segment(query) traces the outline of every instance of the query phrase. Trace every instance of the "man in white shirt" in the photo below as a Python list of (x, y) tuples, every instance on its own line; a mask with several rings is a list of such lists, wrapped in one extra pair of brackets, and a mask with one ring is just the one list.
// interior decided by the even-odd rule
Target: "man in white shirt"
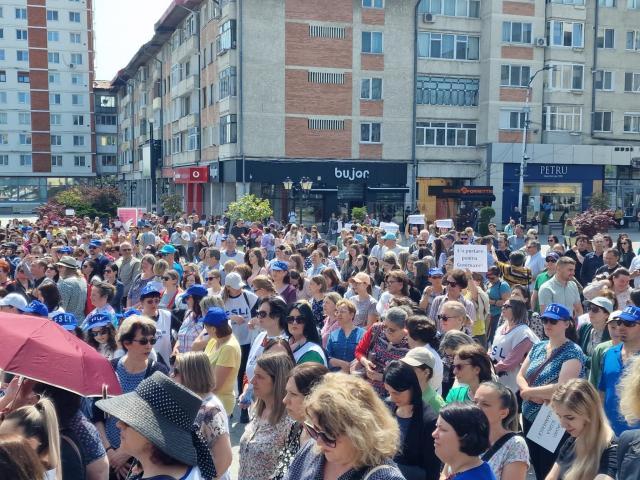
[(640, 255), (638, 255), (633, 258), (629, 268), (630, 276), (633, 280), (635, 288), (640, 288)]
[(384, 246), (382, 256), (388, 252), (392, 252), (398, 255), (402, 252), (406, 250), (405, 248), (397, 244), (397, 239), (395, 234), (391, 233), (387, 233), (383, 236)]

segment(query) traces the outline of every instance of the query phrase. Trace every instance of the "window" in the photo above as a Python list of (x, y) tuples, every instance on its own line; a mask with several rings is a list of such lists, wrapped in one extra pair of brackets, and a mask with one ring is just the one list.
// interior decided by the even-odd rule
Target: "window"
[(61, 94), (57, 93), (50, 93), (49, 96), (49, 103), (53, 105), (60, 105), (61, 103)]
[(71, 63), (77, 65), (82, 65), (83, 63), (83, 59), (82, 54), (78, 53), (72, 53), (71, 56)]
[(626, 133), (640, 133), (640, 113), (625, 113), (623, 123), (623, 131)]
[(630, 9), (640, 9), (640, 0), (627, 0), (627, 8)]
[(61, 146), (62, 144), (62, 136), (60, 135), (51, 135), (51, 146)]
[(54, 10), (47, 10), (46, 14), (47, 16), (47, 20), (50, 21), (58, 21), (59, 18), (58, 11)]
[(52, 167), (62, 167), (63, 161), (63, 156), (61, 155), (52, 155), (51, 158), (51, 163)]
[(227, 115), (220, 118), (220, 145), (228, 144), (237, 142), (237, 117), (234, 113), (233, 115)]
[(419, 57), (428, 58), (436, 58), (466, 60), (478, 60), (479, 56), (479, 37), (473, 36), (424, 32), (419, 32), (418, 37), (418, 53)]
[(0, 28), (0, 39), (3, 39), (4, 37), (4, 29), (2, 28)]
[(476, 139), (477, 125), (473, 123), (437, 122), (418, 122), (416, 128), (416, 146), (423, 146), (463, 147), (476, 145)]
[(74, 135), (73, 138), (73, 145), (76, 146), (84, 146), (85, 144), (85, 137), (80, 135)]
[(31, 116), (30, 112), (20, 112), (19, 115), (19, 124), (22, 125), (30, 125), (31, 121)]
[(382, 100), (382, 78), (365, 78), (361, 80), (361, 89), (360, 98), (366, 100)]
[(58, 64), (60, 63), (60, 54), (57, 52), (48, 52), (48, 61), (49, 63)]
[(626, 43), (625, 50), (632, 50), (636, 51), (640, 50), (640, 30), (636, 30), (632, 31), (626, 31)]
[(84, 98), (82, 94), (72, 94), (72, 105), (77, 106), (82, 106), (84, 103)]
[(0, 49), (0, 61), (6, 60), (5, 59), (5, 51), (4, 49)]
[(362, 7), (365, 8), (373, 8), (380, 9), (384, 8), (384, 4), (383, 0), (362, 0)]
[(613, 84), (614, 86), (613, 77), (613, 71), (596, 70), (594, 78), (594, 87), (596, 90), (609, 91), (613, 91)]
[(70, 43), (76, 44), (80, 44), (81, 42), (81, 35), (82, 34), (78, 33), (71, 32), (69, 35), (70, 39)]
[(189, 129), (187, 139), (187, 151), (192, 151), (198, 149), (199, 143), (199, 134), (198, 129), (199, 128), (196, 127)]
[(69, 12), (69, 20), (70, 22), (79, 23), (81, 22), (81, 17), (80, 12)]
[(598, 5), (602, 7), (607, 7), (612, 8), (616, 7), (616, 0), (598, 0)]
[(345, 27), (334, 27), (314, 25), (309, 25), (309, 37), (325, 38), (344, 39), (345, 37), (346, 31)]
[(547, 27), (549, 34), (549, 45), (553, 46), (568, 47), (577, 47), (581, 48), (584, 46), (583, 42), (584, 38), (583, 35), (584, 27), (584, 23), (553, 20), (547, 23)]
[(31, 166), (32, 164), (32, 158), (31, 154), (21, 154), (20, 157), (20, 166)]
[(436, 15), (453, 16), (479, 18), (480, 4), (480, 0), (422, 0), (419, 6), (418, 13), (431, 13)]
[(29, 74), (28, 72), (18, 72), (17, 75), (17, 79), (18, 83), (30, 83), (30, 79)]
[(219, 73), (219, 100), (232, 96), (236, 96), (236, 67), (227, 67)]
[(51, 114), (50, 117), (50, 124), (53, 125), (61, 125), (61, 114)]
[(516, 87), (527, 87), (530, 80), (530, 66), (520, 65), (501, 65), (501, 86)]
[(32, 143), (32, 138), (30, 134), (19, 134), (19, 144), (22, 145), (31, 145)]
[(583, 90), (583, 77), (584, 67), (583, 65), (569, 64), (553, 64), (553, 69), (549, 70), (549, 88), (553, 90)]
[(48, 74), (49, 84), (60, 84), (60, 78), (61, 78), (59, 73), (51, 72)]
[(362, 53), (380, 54), (383, 53), (383, 32), (362, 32)]
[(624, 91), (629, 92), (640, 93), (640, 73), (629, 72), (625, 72), (625, 82)]
[(16, 39), (19, 40), (28, 40), (28, 31), (24, 29), (16, 29)]
[(174, 154), (182, 152), (182, 141), (181, 134), (176, 134), (172, 136), (171, 145), (171, 153)]
[(84, 83), (83, 81), (84, 77), (83, 74), (72, 74), (71, 77), (71, 83), (74, 85), (80, 85)]
[(600, 132), (612, 132), (612, 112), (608, 111), (609, 112), (594, 112), (593, 117), (593, 130)]
[(499, 124), (499, 128), (505, 130), (523, 130), (526, 122), (526, 113), (521, 110), (501, 110), (500, 113)]
[(0, 82), (6, 82), (6, 71), (4, 70), (0, 70)]
[(479, 78), (455, 77), (433, 76), (419, 76), (417, 80), (417, 91), (416, 100), (418, 104), (433, 105), (460, 106), (478, 106)]
[(502, 24), (502, 42), (532, 44), (532, 23), (512, 22), (507, 21)]
[(18, 92), (18, 103), (26, 105), (30, 104), (30, 93), (26, 92)]
[(116, 161), (116, 156), (114, 155), (102, 155), (101, 158), (101, 162), (102, 166), (109, 167), (113, 167), (117, 166)]
[(6, 125), (8, 122), (8, 116), (7, 112), (0, 112), (0, 125)]
[(0, 91), (0, 104), (6, 104), (7, 102), (7, 92)]
[(9, 162), (9, 158), (7, 154), (4, 154), (0, 155), (0, 165), (3, 166), (8, 166)]
[(0, 145), (8, 145), (8, 134), (4, 133), (0, 133)]
[(572, 131), (577, 132), (581, 131), (582, 127), (581, 123), (582, 119), (582, 107), (567, 105), (546, 105), (543, 110), (543, 126), (546, 131)]
[(360, 143), (381, 143), (381, 123), (373, 122), (362, 122), (361, 125)]
[(104, 134), (100, 135), (98, 135), (98, 139), (97, 139), (99, 147), (100, 146), (115, 146), (117, 142), (116, 137), (116, 135)]
[(23, 61), (28, 62), (29, 60), (29, 54), (28, 50), (17, 50), (16, 53), (16, 57), (17, 61)]
[(236, 20), (228, 20), (219, 26), (219, 33), (216, 39), (216, 51), (218, 55), (222, 54), (230, 49), (236, 49)]
[(75, 155), (74, 158), (74, 166), (78, 167), (82, 167), (86, 166), (86, 157), (83, 155)]
[(608, 28), (598, 28), (597, 43), (597, 47), (600, 48), (611, 49), (615, 48), (614, 45), (614, 37), (615, 39), (614, 29)]
[(99, 125), (116, 125), (116, 116), (114, 115), (98, 115), (96, 118), (96, 123)]
[(60, 37), (58, 31), (53, 31), (49, 30), (47, 33), (47, 38), (48, 42), (58, 42)]
[(26, 20), (27, 18), (27, 9), (25, 8), (15, 8), (15, 18), (18, 19)]

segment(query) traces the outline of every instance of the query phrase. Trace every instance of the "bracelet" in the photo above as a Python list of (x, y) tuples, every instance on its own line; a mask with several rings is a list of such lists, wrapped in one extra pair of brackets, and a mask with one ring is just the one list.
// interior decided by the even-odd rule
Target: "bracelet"
[(114, 447), (110, 445), (111, 446), (109, 446), (105, 448), (105, 452), (108, 452), (110, 450), (114, 450), (115, 452), (115, 448)]

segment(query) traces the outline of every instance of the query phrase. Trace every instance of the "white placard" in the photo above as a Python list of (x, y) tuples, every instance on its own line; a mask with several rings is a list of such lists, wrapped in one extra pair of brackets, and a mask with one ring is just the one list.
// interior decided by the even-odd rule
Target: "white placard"
[(390, 233), (397, 233), (399, 229), (399, 225), (391, 222), (390, 223), (382, 222), (380, 224), (380, 228), (384, 230), (385, 232)]
[(435, 221), (435, 224), (437, 228), (448, 229), (452, 229), (454, 226), (453, 220), (451, 219), (440, 219)]
[(407, 218), (407, 224), (414, 225), (424, 225), (426, 224), (424, 215), (409, 215)]
[(488, 269), (487, 266), (487, 247), (483, 245), (454, 245), (454, 268), (457, 268), (474, 272), (486, 273)]
[(566, 430), (562, 427), (558, 418), (548, 404), (544, 404), (540, 409), (527, 435), (527, 438), (551, 452), (555, 452)]
[(65, 215), (68, 216), (74, 216), (75, 214), (75, 210), (73, 209), (65, 209)]

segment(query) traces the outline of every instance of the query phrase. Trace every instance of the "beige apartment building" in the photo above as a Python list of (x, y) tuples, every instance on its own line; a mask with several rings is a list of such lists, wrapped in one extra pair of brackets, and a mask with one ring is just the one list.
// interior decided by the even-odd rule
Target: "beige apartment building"
[(517, 202), (528, 79), (542, 69), (531, 82), (524, 193), (529, 217), (544, 204), (558, 216), (585, 208), (593, 192), (604, 190), (632, 215), (640, 200), (640, 153), (640, 30), (639, 0), (601, 0), (601, 4), (515, 0), (354, 0), (219, 0), (175, 0), (155, 25), (155, 33), (111, 83), (118, 96), (118, 175), (131, 203), (152, 208), (163, 193), (176, 191), (184, 196), (186, 210), (218, 215), (229, 202), (248, 192), (271, 199), (277, 217), (322, 224), (330, 215), (363, 205), (382, 221), (399, 221), (413, 202), (431, 219), (454, 216), (462, 206), (492, 203), (499, 220), (507, 220)]

